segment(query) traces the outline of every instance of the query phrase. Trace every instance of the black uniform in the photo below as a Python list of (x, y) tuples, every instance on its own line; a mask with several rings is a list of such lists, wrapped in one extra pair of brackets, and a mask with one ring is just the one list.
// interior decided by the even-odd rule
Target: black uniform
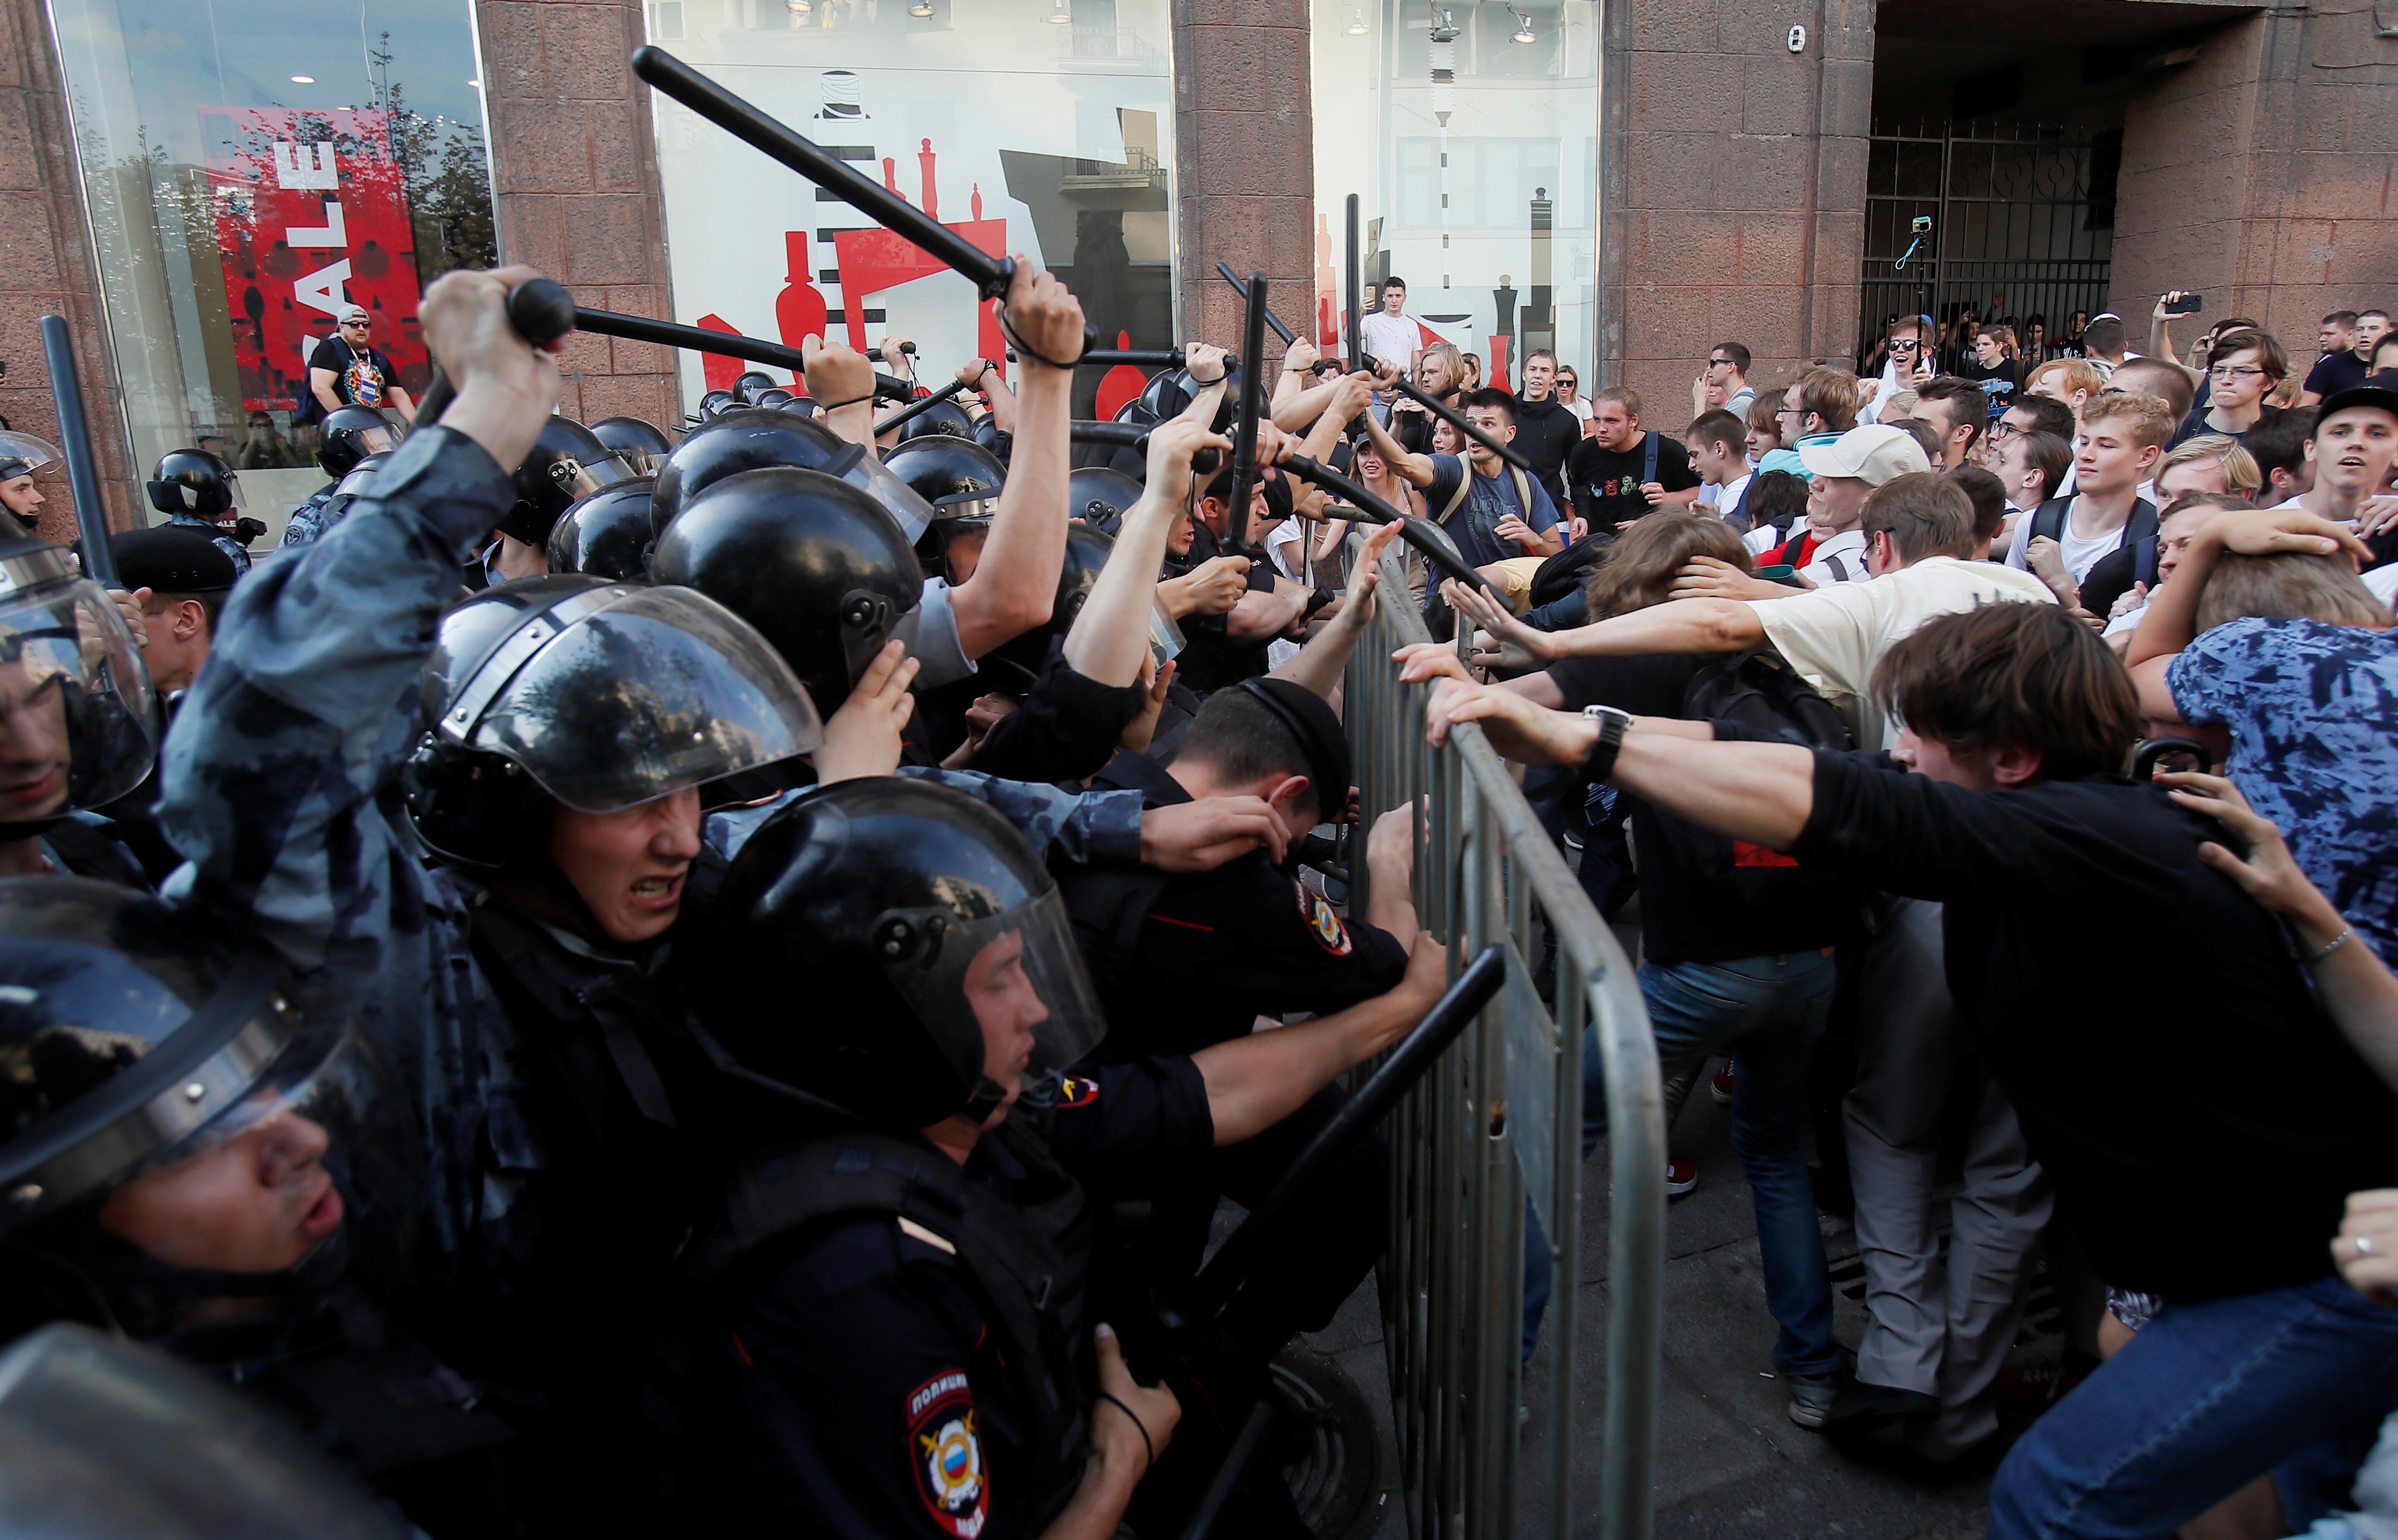
[[(1268, 673), (1267, 651), (1273, 636), (1239, 642), (1228, 635), (1226, 615), (1188, 615), (1179, 623), (1187, 641), (1178, 659), (1178, 679), (1201, 695)], [(1187, 556), (1166, 558), (1165, 575), (1182, 577), (1219, 556), (1235, 555), (1248, 557), (1247, 591), (1273, 593), (1277, 574), (1261, 552), (1231, 548), (1203, 524), (1194, 523), (1194, 538)]]
[(981, 1141), (964, 1169), (921, 1137), (838, 1133), (752, 1159), (734, 1186), (727, 1226), (699, 1249), (702, 1268), (720, 1271), (720, 1302), (694, 1347), (700, 1379), (691, 1404), (727, 1408), (719, 1451), (713, 1495), (730, 1505), (727, 1520), (770, 1525), (781, 1534), (1006, 1538), (1039, 1533), (1071, 1497), (1084, 1470), (1089, 1331), (1083, 1273), (1089, 1252), (1090, 1205), (1078, 1176), (1099, 1171), (1114, 1180), (1209, 1149), (1215, 1133), (1202, 1078), (1188, 1058), (1165, 1058), (1068, 1077), (1046, 1113), (1020, 1109)]

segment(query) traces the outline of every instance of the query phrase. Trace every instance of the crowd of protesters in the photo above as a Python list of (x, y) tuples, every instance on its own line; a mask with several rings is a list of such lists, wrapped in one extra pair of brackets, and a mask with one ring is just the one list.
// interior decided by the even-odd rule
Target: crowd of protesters
[[(1416, 809), (1384, 813), (1348, 848), (1372, 895), (1353, 908), (1325, 836), (1354, 815), (1342, 682), (1375, 612), (1408, 606), (1437, 639), (1399, 651), (1435, 741), (1479, 722), (1605, 914), (1632, 918), (1669, 1120), (1702, 1083), (1731, 1110), (1790, 1419), (1858, 1453), (1946, 1469), (1997, 1453), (1992, 1536), (2370, 1537), (2397, 1524), (2398, 1187), (2398, 362), (2380, 310), (2325, 316), (2310, 366), (2244, 317), (2175, 347), (2188, 296), (2161, 297), (2143, 354), (2117, 315), (1894, 316), (1863, 366), (1770, 374), (1740, 341), (1707, 351), (1685, 422), (1535, 348), (1507, 371), (1422, 336), (1386, 281), (1355, 360), (1295, 341), (1275, 367), (1251, 485), (1232, 462), (1235, 361), (1194, 343), (1109, 425), (1071, 421), (1080, 302), (1023, 261), (1001, 307), (1014, 358), (960, 364), (961, 406), (928, 401), (896, 337), (873, 358), (812, 338), (789, 383), (751, 372), (677, 426), (557, 417), (558, 363), (507, 319), (516, 270), (445, 275), (423, 307), (445, 386), (411, 426), (363, 320), (317, 368), (325, 486), (254, 560), (235, 459), (199, 445), (165, 457), (145, 489), (163, 522), (113, 541), (113, 589), (29, 531), (56, 455), (12, 435), (0, 489), (22, 526), (0, 549), (0, 1302), (10, 1338), (72, 1320), (165, 1349), (269, 1407), (434, 1540), (646, 1527), (864, 1535), (1177, 1533), (1209, 1492), (1293, 1334), (1324, 1327), (1383, 1252), (1388, 1154), (1354, 1141), (1273, 1218), (1246, 1284), (1195, 1321), (1161, 1309), (1196, 1277), (1221, 1202), (1255, 1208), (1345, 1105), (1338, 1081), (1421, 1019), (1456, 963), (1415, 912)], [(1822, 1214), (1852, 1221), (1866, 1280), (1863, 1340), (1837, 1336)], [(2045, 1378), (2009, 1361), (2040, 1267), (2061, 1301), (2066, 1359)], [(1327, 498), (1317, 463), (1432, 527), (1443, 567)], [(1311, 1533), (1294, 1493), (1250, 1480), (1225, 1521), (1246, 1534)], [(1585, 1049), (1584, 1151), (1607, 1127), (1596, 1044)], [(1552, 1280), (1523, 1279), (1528, 1356)]]

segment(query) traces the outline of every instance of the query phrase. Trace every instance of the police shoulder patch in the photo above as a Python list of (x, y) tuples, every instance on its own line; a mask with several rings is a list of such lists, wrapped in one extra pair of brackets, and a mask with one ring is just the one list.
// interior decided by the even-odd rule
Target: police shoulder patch
[(1293, 885), (1301, 917), (1318, 944), (1328, 953), (1337, 957), (1348, 956), (1353, 948), (1353, 943), (1338, 912), (1326, 897), (1295, 881)]
[(908, 1457), (915, 1473), (920, 1497), (935, 1520), (950, 1534), (966, 1540), (981, 1534), (990, 1515), (988, 1473), (969, 1384), (963, 1371), (948, 1371), (932, 1378), (909, 1393), (906, 1406)]
[(1053, 1106), (1058, 1108), (1075, 1108), (1086, 1106), (1095, 1103), (1099, 1093), (1099, 1083), (1092, 1078), (1080, 1076), (1067, 1076), (1060, 1078)]

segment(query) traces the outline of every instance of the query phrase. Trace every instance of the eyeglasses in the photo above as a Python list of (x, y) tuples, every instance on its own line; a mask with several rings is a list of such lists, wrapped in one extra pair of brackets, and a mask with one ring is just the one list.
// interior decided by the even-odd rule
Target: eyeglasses
[(1995, 443), (2026, 431), (2018, 425), (2001, 420), (1990, 424), (1987, 430), (1987, 437), (1990, 442)]
[(2209, 374), (2215, 381), (2223, 382), (2259, 377), (2267, 372), (2261, 368), (2254, 367), (2217, 366), (2207, 370)]

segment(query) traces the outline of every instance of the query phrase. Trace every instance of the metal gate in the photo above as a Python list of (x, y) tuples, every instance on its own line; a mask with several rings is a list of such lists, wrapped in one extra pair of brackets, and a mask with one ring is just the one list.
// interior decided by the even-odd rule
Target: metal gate
[[(1373, 616), (1346, 672), (1344, 713), (1367, 828), (1380, 812), (1415, 801), (1430, 807), (1415, 854), (1414, 893), (1423, 925), (1448, 940), (1454, 973), (1493, 944), (1506, 952), (1506, 987), (1390, 1117), (1393, 1209), (1390, 1244), (1379, 1271), (1406, 1512), (1412, 1540), (1514, 1540), (1519, 1533), (1642, 1540), (1650, 1536), (1664, 1212), (1663, 1107), (1654, 1042), (1632, 967), (1478, 726), (1460, 725), (1440, 750), (1424, 742), (1423, 687), (1401, 685), (1391, 652), (1428, 636), (1396, 551), (1384, 555)], [(1607, 1074), (1612, 1189), (1603, 1428), (1581, 1426), (1575, 1382), (1581, 1199), (1581, 1119), (1584, 1025), (1593, 1022)], [(1528, 1211), (1544, 1230), (1556, 1281), (1543, 1329), (1552, 1357), (1543, 1458), (1519, 1479), (1520, 1321)], [(1576, 1454), (1599, 1445), (1599, 1491), (1574, 1497)], [(1557, 945), (1556, 984), (1545, 994), (1534, 982), (1543, 933)], [(1367, 904), (1366, 863), (1350, 863), (1355, 913)]]
[(1945, 324), (1969, 306), (1985, 320), (2005, 320), (2015, 327), (2020, 349), (2032, 317), (2042, 317), (2050, 342), (2065, 333), (2074, 312), (2096, 313), (2108, 293), (2122, 133), (2114, 129), (2076, 139), (2057, 125), (1974, 126), (1939, 120), (1911, 126), (1879, 122), (1870, 140), (1858, 358), (1871, 357), (1892, 318), (1923, 313)]

